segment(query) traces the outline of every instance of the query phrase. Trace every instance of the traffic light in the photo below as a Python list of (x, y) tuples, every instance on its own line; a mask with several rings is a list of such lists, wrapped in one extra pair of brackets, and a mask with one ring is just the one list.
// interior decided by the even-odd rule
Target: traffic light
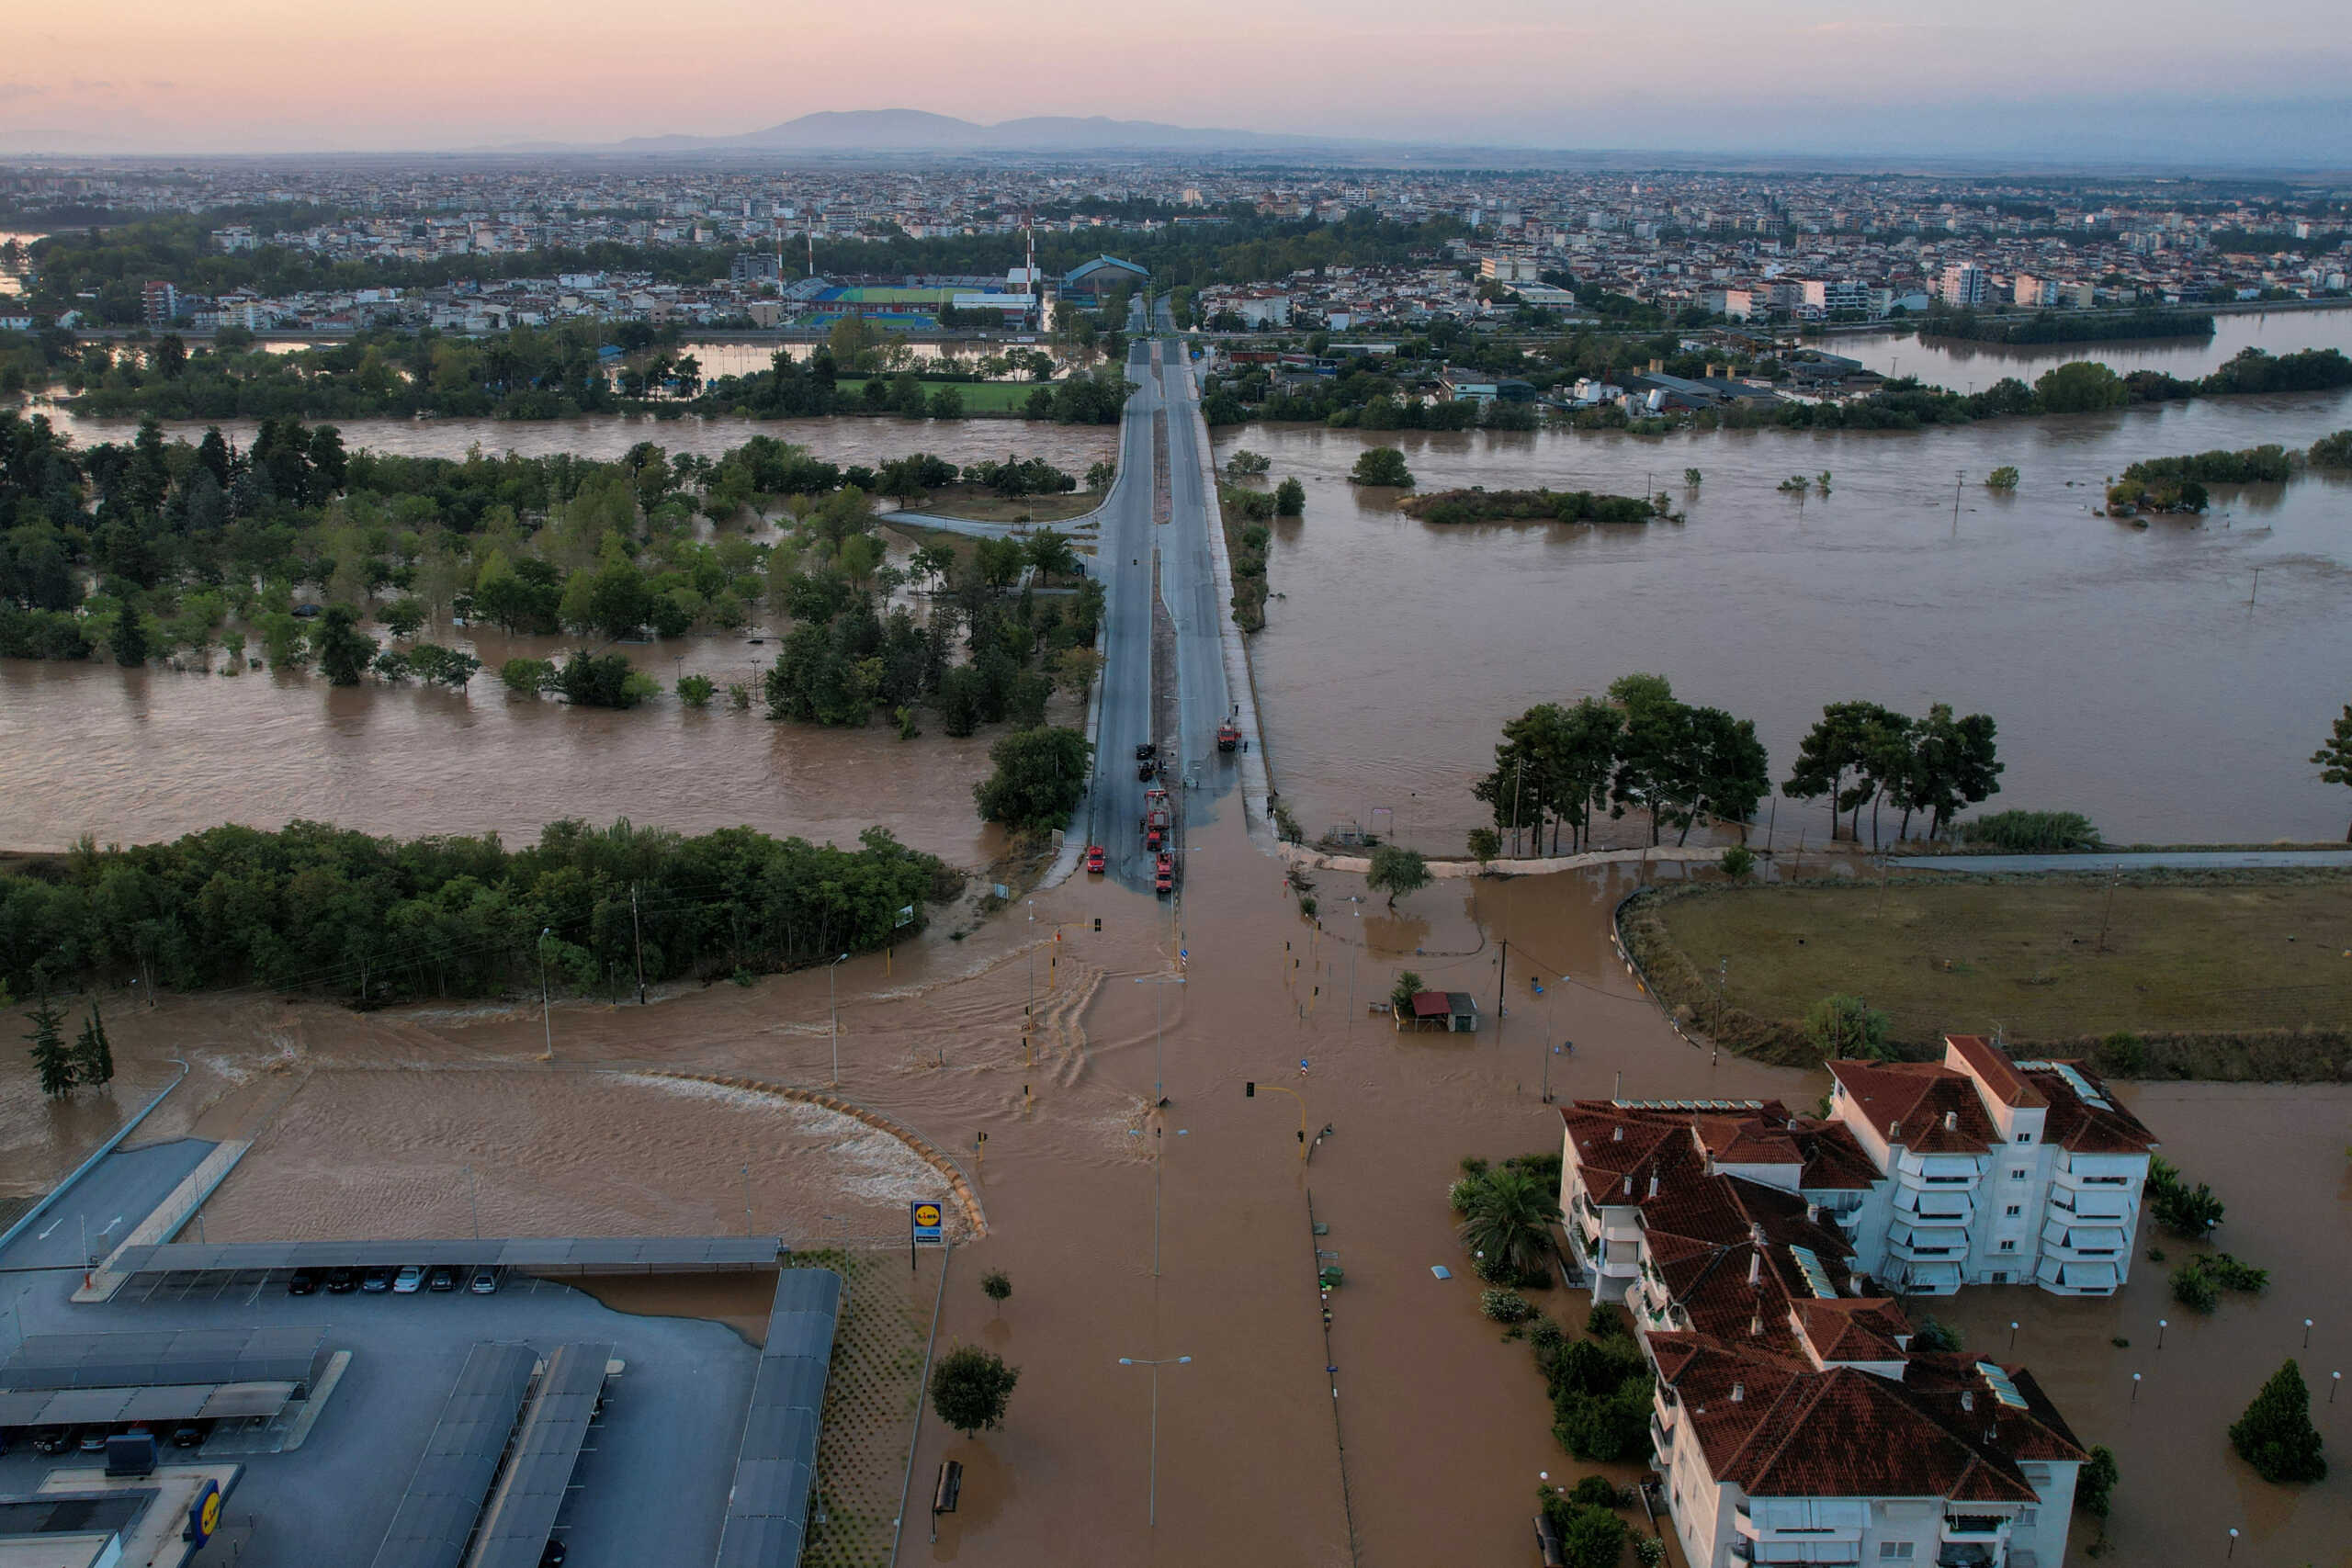
[(1256, 1087), (1254, 1081), (1245, 1081), (1245, 1098), (1254, 1098)]
[(1102, 921), (1101, 917), (1094, 917), (1092, 920), (1092, 931), (1098, 934), (1102, 929)]

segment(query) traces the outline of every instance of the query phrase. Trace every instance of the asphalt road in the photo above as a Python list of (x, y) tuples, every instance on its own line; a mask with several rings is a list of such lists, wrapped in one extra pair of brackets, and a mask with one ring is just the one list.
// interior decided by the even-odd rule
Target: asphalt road
[(105, 1258), (209, 1154), (214, 1145), (202, 1140), (184, 1139), (166, 1144), (117, 1151), (70, 1190), (0, 1255), (0, 1269), (77, 1269)]
[[(1118, 479), (1099, 512), (1100, 543), (1093, 568), (1106, 587), (1103, 676), (1092, 784), (1079, 818), (1089, 841), (1106, 848), (1109, 874), (1136, 890), (1149, 890), (1154, 868), (1139, 831), (1147, 784), (1136, 777), (1136, 747), (1153, 737), (1151, 711), (1153, 565), (1159, 563), (1159, 589), (1177, 633), (1174, 673), (1182, 716), (1165, 782), (1177, 792), (1189, 767), (1200, 784), (1186, 804), (1196, 818), (1234, 773), (1215, 748), (1215, 730), (1230, 708), (1219, 641), (1219, 604), (1209, 555), (1210, 500), (1202, 480), (1191, 378), (1182, 368), (1186, 350), (1173, 338), (1160, 341), (1164, 371), (1153, 374), (1150, 342), (1133, 344), (1125, 373), (1137, 385), (1123, 417)], [(1168, 413), (1171, 518), (1164, 526), (1153, 523), (1153, 413)]]
[(2013, 855), (1962, 855), (1894, 857), (1890, 863), (1905, 868), (1968, 874), (2127, 872), (2155, 869), (2217, 870), (2322, 867), (2338, 869), (2352, 865), (2352, 851), (2199, 851), (2086, 852)]

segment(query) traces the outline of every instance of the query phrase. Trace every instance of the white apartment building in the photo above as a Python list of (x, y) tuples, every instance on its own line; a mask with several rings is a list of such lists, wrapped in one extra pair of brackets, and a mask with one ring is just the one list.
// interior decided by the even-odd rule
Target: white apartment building
[(1939, 286), (1939, 298), (1946, 306), (1955, 308), (1983, 308), (1988, 301), (1992, 276), (1986, 270), (1973, 264), (1955, 263), (1947, 265), (1943, 269)]
[(1964, 1354), (1916, 1351), (1903, 1310), (1856, 1269), (1848, 1235), (1884, 1180), (1844, 1122), (1792, 1117), (1778, 1102), (1584, 1100), (1564, 1109), (1563, 1201), (1573, 1248), (1594, 1274), (1596, 1300), (1623, 1296), (1658, 1377), (1651, 1416), (1653, 1458), (1687, 1562), (1713, 1568), (1765, 1563), (1935, 1564), (1941, 1568), (2061, 1568), (2083, 1449), (2027, 1371)]
[(1522, 282), (1532, 283), (1539, 281), (1540, 265), (1533, 257), (1508, 255), (1489, 255), (1482, 258), (1480, 265), (1481, 275), (1485, 279), (1508, 283)]
[(1949, 1294), (1967, 1284), (2033, 1283), (2058, 1294), (2110, 1295), (2128, 1279), (2143, 1191), (2155, 1142), (2148, 1131), (2075, 1064), (2014, 1061), (1980, 1035), (1948, 1035), (1943, 1064), (1834, 1061), (1831, 1109), (1883, 1179), (1865, 1199), (1849, 1233), (1859, 1269), (1917, 1294)]

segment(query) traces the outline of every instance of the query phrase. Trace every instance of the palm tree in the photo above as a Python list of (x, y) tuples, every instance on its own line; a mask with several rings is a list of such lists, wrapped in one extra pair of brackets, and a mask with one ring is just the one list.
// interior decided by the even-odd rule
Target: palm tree
[(1505, 1167), (1495, 1168), (1464, 1195), (1464, 1220), (1457, 1234), (1464, 1246), (1480, 1256), (1486, 1273), (1496, 1279), (1522, 1279), (1545, 1275), (1553, 1250), (1549, 1226), (1562, 1216), (1557, 1196), (1541, 1179), (1527, 1172)]

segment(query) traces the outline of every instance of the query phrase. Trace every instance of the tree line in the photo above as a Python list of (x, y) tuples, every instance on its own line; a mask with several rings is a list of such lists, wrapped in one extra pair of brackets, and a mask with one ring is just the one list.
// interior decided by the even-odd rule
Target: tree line
[(87, 839), (62, 858), (0, 874), (0, 981), (30, 997), (136, 979), (152, 991), (258, 987), (372, 1004), (411, 998), (497, 996), (548, 982), (565, 990), (610, 995), (636, 983), (640, 958), (646, 983), (747, 976), (880, 946), (921, 928), (926, 905), (954, 895), (955, 874), (875, 828), (849, 851), (735, 828), (691, 837), (621, 821), (605, 829), (574, 820), (548, 824), (533, 846), (510, 852), (496, 835), (392, 840), (299, 820), (277, 831), (226, 825), (161, 844), (101, 849)]
[[(1758, 805), (1773, 789), (1767, 751), (1750, 721), (1679, 699), (1663, 676), (1634, 673), (1612, 682), (1605, 696), (1537, 705), (1504, 725), (1493, 768), (1474, 785), (1473, 795), (1492, 809), (1496, 829), (1476, 830), (1472, 848), (1483, 860), (1501, 852), (1498, 829), (1534, 853), (1559, 852), (1561, 829), (1567, 829), (1569, 853), (1589, 848), (1598, 814), (1645, 816), (1652, 845), (1670, 828), (1680, 844), (1702, 818), (1739, 824), (1743, 838)], [(1831, 703), (1804, 739), (1781, 792), (1792, 799), (1830, 799), (1834, 815), (1852, 814), (1851, 836), (1859, 838), (1861, 808), (1871, 807), (1873, 844), (1882, 804), (1902, 812), (1897, 840), (1906, 837), (1913, 815), (1925, 814), (1932, 835), (1948, 831), (1955, 811), (1994, 795), (2003, 765), (1995, 758), (1995, 721), (1982, 714), (1959, 716), (1944, 703), (1916, 718), (1872, 702)]]

